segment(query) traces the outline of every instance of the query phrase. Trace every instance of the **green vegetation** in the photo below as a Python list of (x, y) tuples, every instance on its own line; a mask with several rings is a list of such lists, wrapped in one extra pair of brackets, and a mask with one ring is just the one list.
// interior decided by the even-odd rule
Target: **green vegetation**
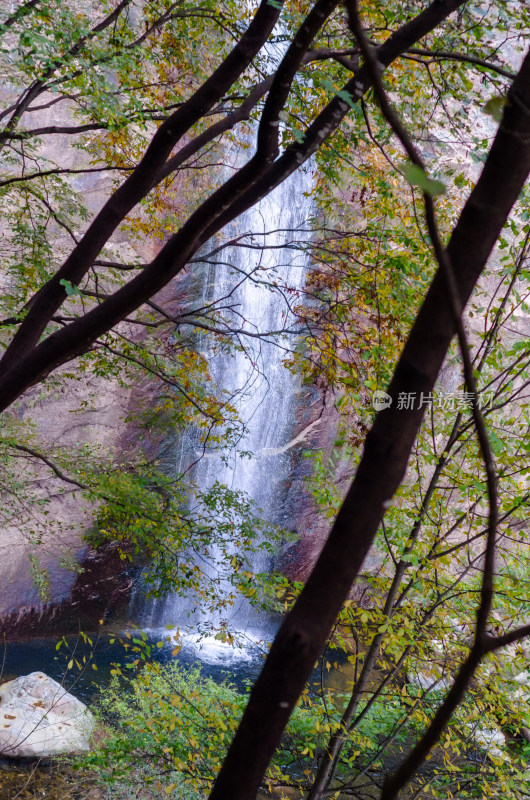
[[(260, 787), (285, 796), (296, 789), (310, 800), (332, 797), (523, 798), (530, 793), (527, 769), (530, 729), (528, 513), (530, 342), (528, 335), (530, 231), (529, 59), (530, 7), (524, 1), (345, 2), (223, 3), (161, 0), (67, 4), (59, 0), (0, 3), (0, 70), (6, 81), (1, 100), (0, 225), (0, 366), (2, 529), (23, 539), (31, 576), (42, 601), (53, 601), (49, 557), (75, 571), (80, 528), (92, 546), (114, 543), (124, 562), (143, 568), (152, 593), (175, 590), (222, 617), (216, 635), (231, 643), (230, 614), (239, 592), (258, 605), (283, 604), (287, 620), (249, 697), (192, 671), (153, 665), (141, 637), (135, 645), (141, 671), (125, 685), (121, 675), (101, 697), (103, 739), (81, 768), (87, 780), (98, 769), (110, 797), (157, 796), (246, 800)], [(164, 444), (189, 435), (197, 459), (229, 454), (244, 432), (235, 397), (218, 385), (211, 365), (216, 354), (245, 354), (250, 335), (285, 347), (287, 364), (322, 401), (322, 415), (336, 431), (333, 445), (308, 450), (311, 501), (332, 532), (307, 586), (252, 572), (254, 552), (274, 553), (286, 535), (269, 524), (247, 496), (218, 482), (206, 491), (196, 484), (193, 459), (177, 469), (164, 461)], [(228, 225), (299, 168), (313, 169), (313, 217), (303, 230), (291, 230), (285, 260), (303, 253), (311, 263), (306, 285), (295, 291), (262, 265), (262, 254), (276, 242), (268, 230), (247, 231), (234, 244), (249, 253), (248, 275), (231, 263), (233, 286), (251, 280), (276, 293), (296, 316), (296, 332), (256, 330), (239, 317), (232, 289), (207, 282), (235, 239)], [(324, 665), (348, 661), (341, 689), (306, 682), (325, 644)], [(100, 424), (112, 434), (84, 435), (90, 418), (120, 407)], [(371, 401), (374, 390), (388, 390), (393, 405), (376, 416)], [(50, 411), (75, 422), (68, 431), (57, 431)]]
[[(219, 683), (202, 676), (198, 669), (186, 670), (175, 665), (161, 667), (150, 663), (137, 677), (126, 681), (117, 679), (101, 696), (100, 712), (105, 731), (102, 744), (95, 753), (81, 762), (80, 770), (95, 769), (107, 785), (110, 797), (132, 796), (139, 786), (153, 786), (158, 793), (177, 798), (201, 798), (210, 789), (247, 700), (246, 695), (227, 683)], [(337, 704), (342, 696), (335, 691), (319, 698), (313, 691), (305, 694), (289, 723), (280, 749), (271, 765), (266, 783), (279, 797), (282, 790), (304, 785), (333, 725), (338, 721)], [(352, 737), (342, 769), (371, 760), (376, 771), (381, 766), (377, 759), (378, 743), (392, 732), (404, 707), (397, 698), (374, 707), (366, 716), (361, 729)], [(401, 744), (410, 730), (410, 725), (396, 739)]]
[[(179, 799), (201, 799), (209, 792), (247, 701), (247, 694), (228, 684), (203, 677), (198, 669), (148, 664), (133, 678), (115, 677), (111, 686), (100, 695), (99, 708), (101, 730), (96, 751), (75, 764), (81, 780), (90, 781), (97, 775), (109, 798), (131, 797), (143, 791)], [(495, 797), (501, 786), (504, 797), (522, 797), (528, 790), (527, 759), (530, 746), (513, 743), (507, 751), (482, 736), (488, 715), (484, 694), (473, 693), (468, 702), (462, 705), (424, 771), (423, 779), (427, 781), (425, 797)], [(350, 787), (358, 796), (372, 795), (376, 779), (409, 748), (411, 739), (429, 722), (444, 693), (435, 687), (428, 695), (415, 686), (395, 685), (360, 702), (357, 722), (344, 736), (344, 744), (335, 774), (336, 786)], [(274, 797), (291, 797), (294, 790), (306, 793), (327, 741), (339, 721), (341, 708), (348, 696), (328, 684), (335, 668), (321, 665), (324, 690), (320, 691), (318, 674), (294, 711), (264, 782)], [(491, 692), (486, 703), (494, 704)]]

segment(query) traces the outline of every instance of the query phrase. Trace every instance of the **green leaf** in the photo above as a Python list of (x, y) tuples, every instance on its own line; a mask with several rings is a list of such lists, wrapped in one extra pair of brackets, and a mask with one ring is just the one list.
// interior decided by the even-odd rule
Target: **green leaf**
[(507, 102), (507, 98), (503, 96), (494, 96), (483, 106), (483, 111), (490, 116), (497, 122), (501, 121), (505, 107)]
[(430, 178), (424, 170), (419, 165), (408, 163), (403, 168), (403, 173), (408, 182), (412, 185), (416, 185), (422, 189), (427, 194), (431, 196), (437, 196), (443, 194), (446, 190), (446, 185), (441, 181)]
[(297, 143), (302, 144), (305, 138), (305, 133), (296, 128), (293, 128), (292, 131), (293, 136)]
[(343, 100), (352, 108), (354, 108), (356, 104), (351, 93), (346, 90), (342, 90), (337, 93), (337, 96)]
[(65, 279), (60, 279), (59, 283), (64, 287), (65, 291), (68, 296), (76, 296), (82, 295), (82, 293), (78, 288), (78, 287), (73, 284), (69, 281)]

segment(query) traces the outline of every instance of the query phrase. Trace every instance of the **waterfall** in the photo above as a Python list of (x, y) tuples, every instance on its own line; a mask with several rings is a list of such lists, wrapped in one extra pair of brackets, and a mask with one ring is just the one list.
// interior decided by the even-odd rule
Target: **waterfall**
[[(295, 318), (290, 309), (300, 301), (298, 295), (304, 284), (307, 252), (296, 243), (307, 240), (311, 210), (312, 167), (305, 165), (224, 231), (224, 241), (244, 238), (219, 252), (216, 263), (206, 255), (220, 246), (218, 239), (208, 244), (204, 258), (208, 265), (203, 278), (202, 300), (204, 304), (221, 297), (229, 299), (229, 317), (234, 327), (253, 334), (286, 330), (295, 326)], [(290, 471), (290, 452), (285, 446), (291, 438), (295, 419), (295, 402), (300, 380), (284, 366), (286, 353), (296, 345), (297, 336), (285, 333), (272, 339), (242, 336), (246, 351), (215, 353), (206, 350), (210, 372), (220, 390), (235, 397), (233, 402), (246, 432), (224, 460), (221, 454), (206, 454), (194, 469), (194, 479), (199, 488), (209, 488), (215, 481), (245, 493), (262, 511), (264, 519), (275, 524), (282, 524), (282, 492)], [(214, 616), (194, 611), (190, 600), (176, 594), (155, 600), (143, 611), (141, 623), (144, 628), (161, 629), (173, 626), (180, 628), (206, 622), (214, 628), (219, 620)], [(227, 615), (231, 629), (250, 643), (268, 638), (271, 632), (267, 615), (256, 612), (245, 598), (240, 597)], [(200, 649), (197, 655), (205, 661), (250, 657), (250, 647), (235, 650), (211, 636), (188, 633), (184, 640)], [(174, 456), (172, 470), (177, 475), (198, 456), (196, 437), (191, 432), (182, 438)], [(261, 555), (252, 566), (255, 571), (268, 568)], [(253, 454), (251, 458), (240, 458), (245, 451)]]

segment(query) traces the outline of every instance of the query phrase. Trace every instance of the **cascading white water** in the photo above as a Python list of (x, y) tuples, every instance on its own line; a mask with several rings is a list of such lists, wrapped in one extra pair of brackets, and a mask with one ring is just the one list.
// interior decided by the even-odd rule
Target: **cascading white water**
[[(290, 441), (295, 419), (295, 400), (299, 381), (284, 365), (286, 355), (296, 344), (296, 319), (291, 309), (298, 304), (306, 276), (307, 250), (299, 244), (308, 241), (312, 208), (313, 167), (310, 162), (299, 169), (271, 193), (242, 215), (222, 233), (225, 242), (238, 238), (238, 245), (222, 248), (217, 261), (204, 257), (209, 266), (205, 274), (202, 295), (204, 304), (228, 297), (223, 314), (232, 328), (243, 330), (244, 349), (215, 354), (204, 341), (210, 372), (221, 394), (229, 397), (246, 432), (229, 453), (209, 454), (202, 458), (192, 431), (182, 437), (172, 470), (178, 476), (192, 463), (199, 462), (194, 471), (194, 481), (199, 490), (206, 490), (216, 482), (245, 493), (268, 522), (278, 525), (283, 523), (282, 496), (290, 470), (290, 451), (285, 446)], [(196, 609), (196, 600), (176, 594), (153, 601), (142, 615), (142, 626), (153, 628), (174, 626), (180, 629), (196, 626), (216, 628), (221, 615)], [(242, 595), (224, 616), (223, 622), (248, 642), (267, 638), (267, 620), (253, 609)], [(205, 637), (201, 634), (187, 634), (188, 640), (200, 639), (200, 658), (214, 660), (221, 654), (242, 657), (246, 651), (233, 652), (213, 637)], [(276, 42), (267, 44), (266, 56), (272, 68), (284, 55), (286, 46), (279, 36)], [(208, 567), (201, 563), (201, 569), (215, 579), (215, 549), (212, 549)], [(255, 555), (252, 571), (267, 569), (262, 556)], [(234, 148), (233, 155), (236, 166), (240, 166), (241, 148)], [(262, 337), (268, 333), (288, 330), (290, 334)], [(205, 250), (215, 250), (223, 241), (214, 241)], [(252, 453), (252, 458), (240, 458), (244, 453)], [(226, 595), (231, 594), (231, 586), (226, 586)]]
[[(208, 353), (210, 371), (219, 389), (234, 397), (233, 403), (247, 431), (227, 459), (217, 454), (201, 459), (193, 476), (199, 488), (207, 488), (216, 481), (246, 493), (262, 511), (265, 519), (276, 524), (282, 524), (282, 491), (290, 470), (290, 452), (283, 447), (290, 440), (295, 420), (295, 399), (299, 381), (285, 366), (286, 349), (292, 349), (296, 342), (296, 336), (283, 334), (275, 339), (244, 337), (246, 353), (240, 351), (218, 354)], [(254, 334), (286, 330), (293, 327), (295, 320), (290, 308), (298, 303), (298, 292), (304, 286), (307, 255), (296, 243), (307, 239), (311, 209), (312, 168), (301, 168), (268, 196), (239, 218), (224, 235), (225, 240), (253, 232), (236, 246), (224, 248), (218, 257), (221, 263), (211, 264), (204, 279), (203, 296), (205, 301), (229, 296), (230, 316), (234, 327)], [(191, 613), (192, 602), (176, 594), (153, 602), (143, 615), (142, 625), (149, 628), (178, 627), (182, 629), (196, 622), (209, 622), (214, 629), (218, 619), (210, 615), (197, 617), (197, 611)], [(251, 642), (265, 637), (267, 621), (241, 596), (227, 615), (230, 628)], [(233, 655), (231, 649), (212, 637), (200, 640), (200, 655), (205, 661)], [(189, 437), (185, 437), (175, 457), (175, 474), (197, 457)], [(250, 459), (239, 457), (245, 451), (253, 454)], [(253, 567), (258, 570), (267, 566), (256, 562)], [(243, 657), (246, 652), (239, 649), (238, 656)], [(195, 641), (192, 632), (187, 641)]]

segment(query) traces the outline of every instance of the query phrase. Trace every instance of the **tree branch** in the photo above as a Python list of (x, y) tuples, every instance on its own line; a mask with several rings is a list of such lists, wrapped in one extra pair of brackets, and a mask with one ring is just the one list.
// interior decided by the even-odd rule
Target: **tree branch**
[(27, 446), (13, 443), (9, 446), (21, 452), (23, 452), (44, 463), (50, 468), (59, 479), (67, 483), (74, 485), (83, 490), (88, 490), (88, 486), (71, 477), (64, 474), (55, 463), (42, 453)]
[(469, 54), (447, 51), (438, 50), (432, 51), (420, 48), (410, 48), (405, 55), (409, 54), (414, 55), (419, 55), (434, 60), (449, 60), (462, 62), (472, 64), (497, 73), (498, 74), (511, 79), (515, 79), (515, 73), (491, 62)]
[(267, 39), (279, 16), (279, 7), (268, 0), (262, 0), (253, 20), (239, 41), (221, 64), (193, 95), (189, 100), (184, 103), (159, 127), (138, 166), (107, 202), (92, 222), (79, 244), (54, 276), (30, 301), (30, 310), (0, 362), (1, 376), (37, 343), (49, 320), (64, 301), (66, 294), (61, 280), (67, 280), (74, 285), (78, 284), (116, 228), (134, 206), (151, 188), (153, 177), (167, 159), (173, 149), (187, 131), (222, 98), (247, 67)]

